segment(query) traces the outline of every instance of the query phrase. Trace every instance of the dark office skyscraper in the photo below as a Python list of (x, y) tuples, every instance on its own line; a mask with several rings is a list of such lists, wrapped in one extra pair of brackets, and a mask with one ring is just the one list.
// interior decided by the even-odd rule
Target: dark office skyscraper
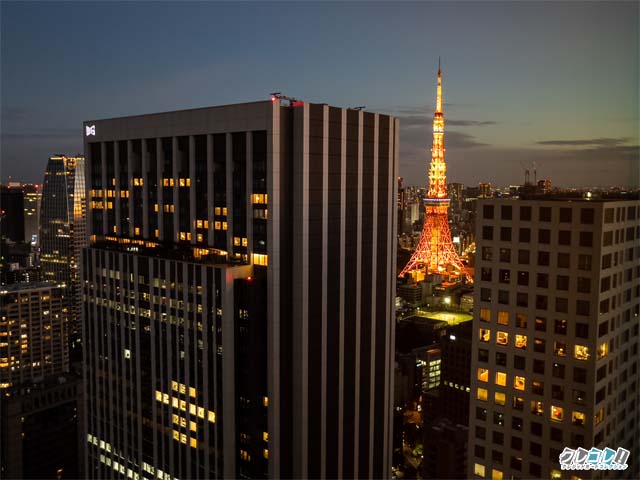
[(25, 238), (24, 207), (24, 196), (23, 191), (19, 184), (3, 185), (0, 191), (0, 238), (14, 242), (23, 242)]
[(393, 299), (395, 295), (395, 244), (398, 131), (394, 117), (301, 102), (286, 105), (277, 100), (90, 122), (84, 123), (91, 244), (83, 256), (87, 394), (88, 475), (98, 479), (113, 475), (114, 471), (129, 478), (386, 477), (390, 476), (392, 364), (394, 355)]
[(84, 158), (58, 155), (50, 158), (47, 165), (42, 192), (40, 215), (40, 256), (43, 281), (67, 284), (70, 313), (70, 337), (75, 338), (78, 327), (80, 314), (79, 266), (82, 248), (87, 245), (86, 228), (86, 216)]

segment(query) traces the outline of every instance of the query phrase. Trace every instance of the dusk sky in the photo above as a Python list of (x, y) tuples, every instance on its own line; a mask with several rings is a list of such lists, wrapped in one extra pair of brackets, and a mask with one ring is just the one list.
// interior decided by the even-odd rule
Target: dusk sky
[(449, 181), (471, 185), (487, 180), (498, 186), (523, 183), (524, 167), (536, 162), (539, 177), (561, 186), (638, 185), (639, 140), (639, 2), (497, 2), (248, 3), (88, 2), (1, 2), (1, 178), (41, 183), (49, 155), (82, 153), (82, 121), (86, 120), (268, 99), (269, 92), (278, 91), (303, 100), (347, 107), (366, 105), (368, 111), (396, 114), (401, 120), (401, 174), (409, 186), (426, 184), (438, 56), (442, 57), (446, 124), (445, 141)]

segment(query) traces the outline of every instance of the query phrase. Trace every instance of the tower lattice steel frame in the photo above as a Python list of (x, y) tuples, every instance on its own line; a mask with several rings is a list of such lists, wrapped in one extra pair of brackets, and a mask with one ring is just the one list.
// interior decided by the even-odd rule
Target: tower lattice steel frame
[(424, 274), (449, 272), (450, 274), (459, 275), (463, 272), (463, 264), (453, 245), (448, 220), (448, 210), (451, 200), (447, 198), (446, 177), (446, 165), (444, 157), (444, 115), (442, 109), (442, 73), (439, 66), (438, 75), (436, 109), (434, 113), (432, 155), (429, 172), (429, 186), (427, 198), (424, 199), (426, 213), (424, 225), (420, 241), (413, 255), (400, 274), (400, 278), (410, 272), (418, 271)]

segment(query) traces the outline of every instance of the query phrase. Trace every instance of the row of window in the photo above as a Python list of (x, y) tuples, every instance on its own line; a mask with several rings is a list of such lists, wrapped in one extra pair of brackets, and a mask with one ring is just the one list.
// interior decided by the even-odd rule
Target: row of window
[[(583, 271), (591, 271), (592, 267), (592, 255), (588, 254), (581, 254), (577, 255), (577, 264), (572, 264), (571, 259), (571, 254), (567, 252), (559, 252), (556, 257), (556, 262), (554, 266), (560, 268), (576, 268)], [(497, 253), (496, 260), (502, 263), (512, 263), (512, 248), (498, 248)], [(517, 264), (526, 265), (531, 265), (531, 250), (519, 249), (517, 252)], [(551, 266), (551, 253), (546, 251), (537, 251), (537, 266)], [(481, 259), (489, 262), (494, 261), (494, 249), (490, 246), (483, 246), (481, 252)]]
[[(550, 309), (549, 298), (547, 295), (538, 295), (536, 294), (531, 306), (537, 309), (546, 311)], [(589, 316), (590, 312), (590, 302), (587, 300), (576, 300), (575, 305), (575, 314), (582, 316)], [(554, 310), (559, 313), (569, 313), (569, 300), (561, 297), (556, 297)], [(515, 304), (519, 307), (529, 308), (529, 294), (526, 292), (516, 292)], [(512, 295), (508, 290), (498, 290), (497, 302), (501, 305), (511, 305)], [(492, 289), (488, 288), (480, 288), (480, 300), (484, 302), (492, 302)]]
[[(616, 222), (630, 221), (636, 219), (636, 206), (628, 206), (630, 207), (606, 208), (604, 212), (604, 224), (614, 223), (614, 217)], [(580, 208), (579, 219), (580, 224), (586, 225), (590, 225), (594, 224), (595, 213), (593, 208)], [(551, 222), (553, 209), (547, 206), (541, 206), (537, 208), (537, 216), (536, 221), (541, 222)], [(558, 221), (561, 223), (571, 223), (573, 220), (573, 209), (569, 207), (562, 207), (558, 209)], [(530, 206), (522, 205), (517, 207), (520, 221), (533, 221), (533, 208)], [(513, 220), (514, 207), (510, 205), (500, 205), (500, 220)], [(494, 205), (483, 205), (483, 219), (494, 219), (496, 209)]]
[[(497, 272), (497, 279), (499, 283), (510, 284), (512, 276), (512, 270), (508, 269), (493, 269), (492, 267), (481, 267), (480, 272), (480, 280), (490, 282), (494, 280), (494, 270)], [(518, 286), (530, 287), (530, 280), (534, 275), (532, 272), (519, 270), (515, 272), (515, 279)], [(555, 280), (555, 290), (569, 291), (570, 285), (570, 275), (556, 275)], [(587, 277), (577, 277), (576, 284), (576, 290), (581, 293), (591, 293), (591, 279)], [(538, 288), (549, 288), (550, 284), (549, 279), (551, 274), (540, 272), (535, 274), (535, 286)]]
[[(572, 246), (572, 232), (569, 230), (558, 230), (555, 241), (560, 245)], [(589, 231), (581, 231), (578, 235), (578, 245), (582, 247), (593, 247), (593, 232)], [(551, 230), (547, 229), (538, 229), (537, 243), (542, 244), (551, 244)], [(531, 229), (522, 227), (518, 229), (518, 242), (523, 243), (528, 243), (532, 242)], [(499, 227), (499, 241), (512, 242), (512, 227)], [(490, 241), (494, 240), (494, 226), (488, 225), (482, 226), (482, 239)]]

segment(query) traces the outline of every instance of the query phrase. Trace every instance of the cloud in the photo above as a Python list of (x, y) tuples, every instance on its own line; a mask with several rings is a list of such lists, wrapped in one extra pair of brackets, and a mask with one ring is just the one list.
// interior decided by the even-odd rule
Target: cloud
[(620, 138), (605, 138), (583, 139), (561, 140), (545, 140), (536, 142), (536, 144), (546, 146), (580, 146), (603, 147), (609, 147), (622, 145), (626, 143), (630, 140), (627, 136)]

